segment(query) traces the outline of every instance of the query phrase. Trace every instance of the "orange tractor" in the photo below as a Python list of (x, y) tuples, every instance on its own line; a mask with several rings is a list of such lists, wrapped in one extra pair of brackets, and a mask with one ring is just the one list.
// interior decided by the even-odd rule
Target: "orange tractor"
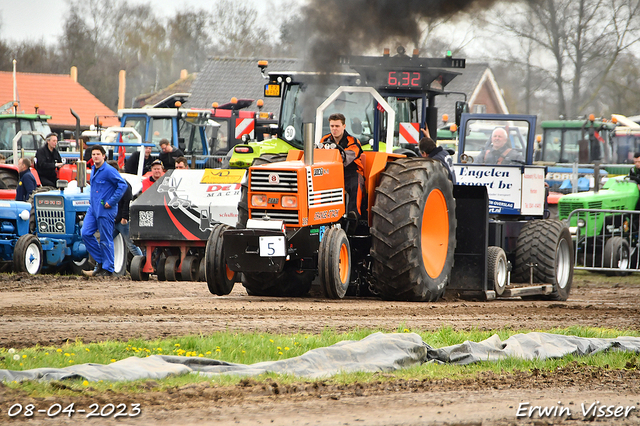
[[(246, 203), (248, 215), (240, 215), (236, 230), (220, 223), (214, 226), (207, 244), (205, 276), (211, 293), (221, 295), (228, 294), (239, 277), (250, 295), (279, 296), (302, 296), (308, 292), (316, 275), (325, 294), (332, 299), (343, 298), (351, 285), (356, 292), (370, 291), (387, 299), (422, 301), (434, 301), (443, 295), (453, 265), (456, 223), (453, 186), (440, 162), (420, 157), (409, 157), (389, 152), (365, 151), (363, 158), (366, 195), (362, 208), (366, 212), (358, 223), (345, 217), (344, 169), (340, 152), (335, 149), (313, 149), (312, 123), (305, 123), (305, 151), (290, 150), (284, 162), (250, 167), (240, 204)], [(371, 93), (388, 114), (389, 128), (393, 129), (394, 114), (392, 108), (371, 88)], [(393, 142), (387, 139), (387, 151), (391, 151)]]

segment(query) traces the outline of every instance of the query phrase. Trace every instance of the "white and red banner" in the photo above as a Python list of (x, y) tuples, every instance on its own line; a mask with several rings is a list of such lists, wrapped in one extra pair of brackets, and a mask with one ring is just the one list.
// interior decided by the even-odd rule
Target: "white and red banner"
[(399, 142), (402, 143), (418, 144), (420, 139), (420, 132), (419, 123), (399, 123)]
[(244, 135), (248, 135), (252, 140), (254, 137), (255, 121), (251, 118), (237, 118), (235, 128), (235, 138), (240, 139)]

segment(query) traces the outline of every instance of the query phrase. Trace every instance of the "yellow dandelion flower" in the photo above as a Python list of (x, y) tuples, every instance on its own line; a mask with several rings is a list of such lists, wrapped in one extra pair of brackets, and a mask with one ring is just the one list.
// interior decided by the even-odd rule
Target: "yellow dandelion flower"
[(68, 353), (64, 353), (64, 356), (68, 357), (71, 355)]
[(410, 330), (405, 328), (404, 330), (403, 328), (403, 332), (407, 333), (411, 331)]
[(89, 384), (89, 383), (86, 379), (84, 382), (83, 380), (83, 385), (86, 386), (90, 385)]
[(57, 351), (59, 353), (63, 352), (62, 351), (62, 349), (58, 348)]
[(282, 348), (278, 346), (277, 349), (278, 351), (282, 350)]
[(280, 355), (284, 354), (282, 352), (278, 352), (279, 356)]
[(86, 351), (89, 352), (90, 352), (90, 349), (89, 348), (85, 348)]
[(245, 354), (245, 350), (242, 350), (242, 354)]
[(203, 354), (199, 354), (198, 357), (203, 357), (204, 355)]
[(45, 355), (49, 355), (48, 351), (47, 353), (46, 351)]
[(74, 360), (69, 360), (69, 363), (74, 363)]
[(72, 353), (69, 355), (74, 356), (75, 356), (75, 353)]
[(221, 352), (221, 349), (217, 348), (219, 349), (216, 349), (216, 352)]
[(23, 366), (23, 363), (20, 363), (19, 366)]
[(157, 348), (157, 351), (162, 352), (162, 348)]
[(117, 359), (111, 359), (110, 362), (112, 362), (112, 363), (117, 361), (115, 360)]
[(272, 339), (268, 340), (272, 343), (274, 343), (274, 340)]
[(285, 347), (285, 351), (289, 351), (291, 349), (289, 347)]
[(212, 353), (211, 351), (207, 351), (206, 354), (209, 355)]
[(178, 347), (180, 347), (180, 345), (181, 344), (177, 343), (173, 346)]
[(27, 357), (26, 353), (25, 355), (22, 355), (22, 358), (27, 358)]

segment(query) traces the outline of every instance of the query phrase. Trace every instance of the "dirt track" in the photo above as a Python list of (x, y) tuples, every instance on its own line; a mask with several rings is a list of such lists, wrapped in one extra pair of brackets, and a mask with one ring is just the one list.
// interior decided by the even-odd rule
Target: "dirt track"
[[(457, 329), (545, 329), (575, 325), (634, 330), (640, 329), (640, 281), (637, 276), (605, 279), (588, 274), (576, 276), (570, 299), (566, 302), (552, 302), (512, 300), (485, 302), (455, 300), (432, 303), (387, 302), (374, 299), (352, 299), (333, 301), (313, 297), (298, 299), (248, 297), (240, 284), (226, 297), (211, 296), (204, 283), (133, 282), (124, 278), (112, 280), (46, 276), (32, 277), (0, 274), (0, 347), (18, 348), (36, 345), (54, 345), (78, 338), (90, 342), (112, 339), (155, 338), (226, 330), (316, 333), (327, 327), (342, 331), (362, 326), (394, 331), (400, 326), (418, 330), (433, 330), (447, 325)], [(139, 398), (144, 408), (143, 417), (127, 420), (132, 424), (248, 424), (384, 424), (469, 423), (482, 421), (486, 424), (514, 423), (518, 403), (529, 400), (538, 405), (575, 404), (575, 414), (579, 412), (581, 402), (600, 400), (607, 404), (631, 404), (637, 407), (628, 418), (609, 421), (640, 424), (640, 372), (637, 365), (621, 372), (597, 371), (578, 365), (542, 379), (533, 374), (491, 376), (462, 382), (393, 382), (341, 388), (334, 385), (310, 389), (304, 383), (293, 389), (248, 382), (246, 386), (219, 389), (205, 384), (178, 390), (172, 393), (149, 392)], [(0, 386), (0, 413), (5, 416), (7, 403), (30, 399)], [(93, 401), (126, 402), (128, 397), (115, 396), (78, 395), (77, 403)], [(66, 422), (57, 417), (55, 423)], [(583, 415), (573, 417), (584, 421)]]

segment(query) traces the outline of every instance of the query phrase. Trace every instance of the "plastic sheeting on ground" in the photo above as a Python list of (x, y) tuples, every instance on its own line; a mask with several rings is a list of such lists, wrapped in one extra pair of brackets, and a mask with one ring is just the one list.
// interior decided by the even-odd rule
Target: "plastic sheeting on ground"
[(359, 341), (343, 341), (328, 347), (315, 349), (297, 357), (283, 360), (262, 362), (250, 365), (236, 364), (206, 358), (158, 355), (153, 355), (145, 358), (131, 357), (107, 365), (95, 364), (85, 364), (56, 369), (44, 368), (22, 371), (0, 370), (0, 381), (84, 379), (90, 381), (128, 381), (142, 379), (157, 379), (191, 373), (210, 376), (224, 374), (251, 376), (270, 372), (293, 375), (308, 378), (319, 378), (332, 376), (340, 372), (388, 372), (427, 362), (449, 363), (462, 365), (483, 361), (495, 361), (509, 357), (528, 359), (559, 358), (569, 354), (580, 356), (611, 350), (640, 353), (640, 337), (586, 338), (545, 333), (532, 332), (527, 334), (516, 334), (503, 342), (496, 334), (481, 342), (465, 342), (461, 344), (435, 349), (428, 345), (415, 333), (401, 333), (392, 334), (374, 333)]

